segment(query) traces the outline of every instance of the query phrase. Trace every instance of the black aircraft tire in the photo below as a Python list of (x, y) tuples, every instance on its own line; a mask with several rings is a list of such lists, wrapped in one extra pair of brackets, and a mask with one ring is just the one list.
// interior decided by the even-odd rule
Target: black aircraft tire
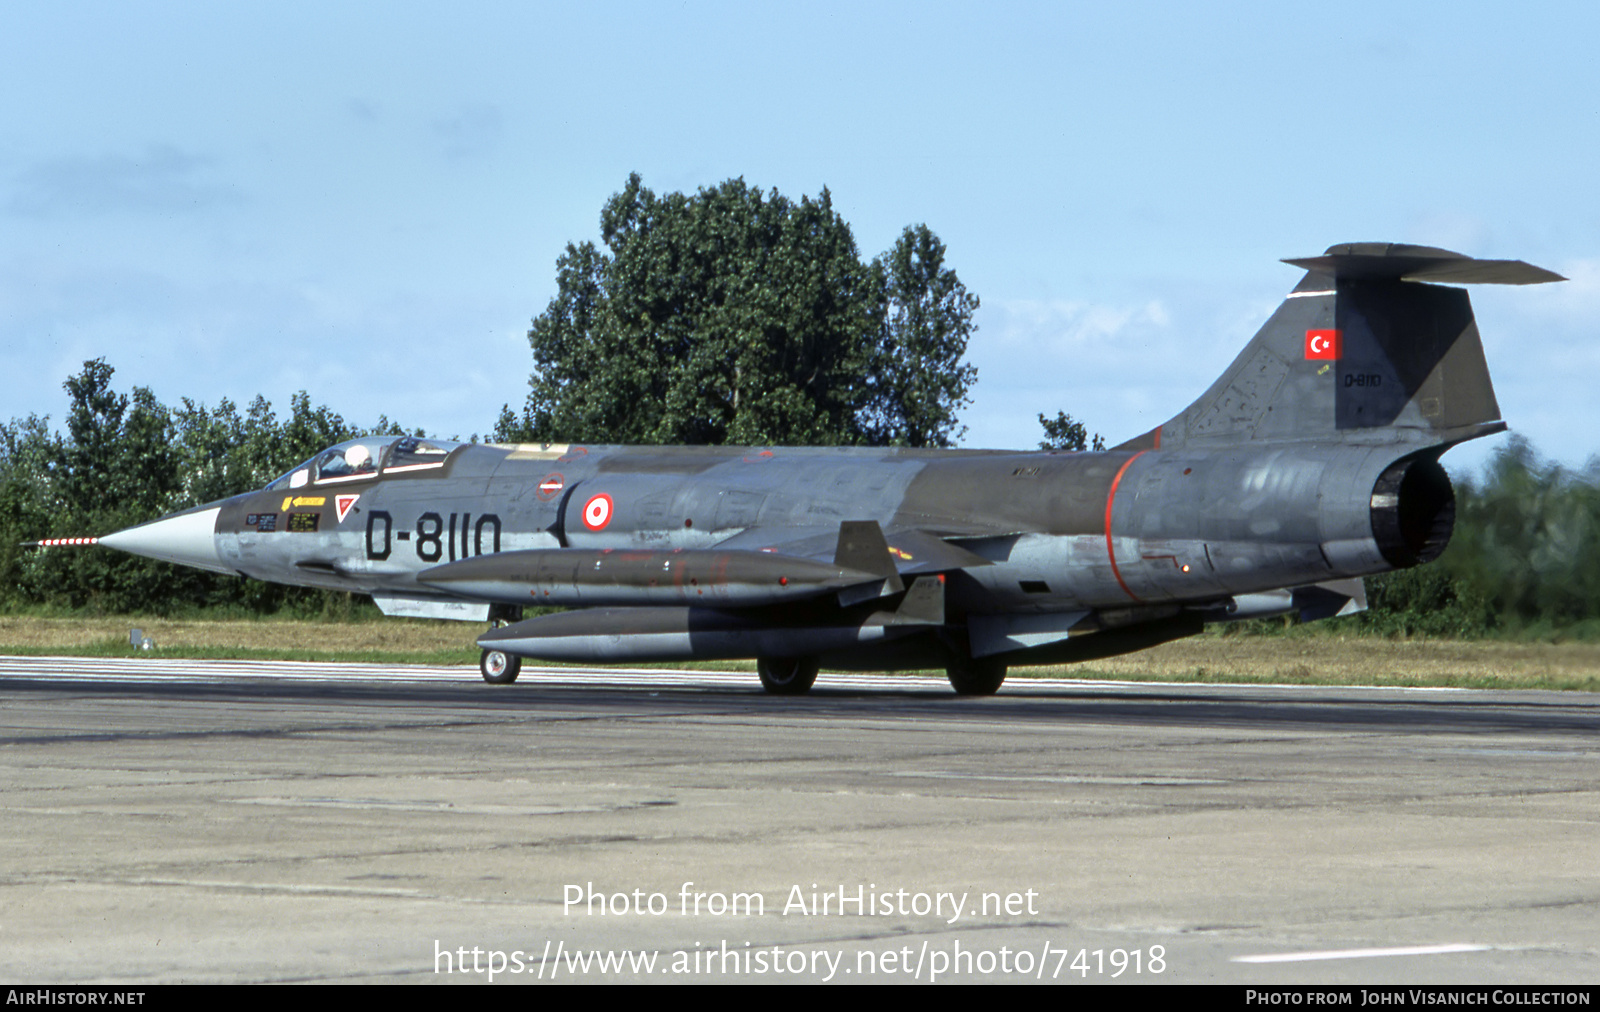
[(815, 683), (819, 670), (819, 662), (814, 658), (761, 658), (757, 660), (758, 672), (762, 685), (768, 693), (779, 695), (801, 695), (807, 693)]
[(480, 659), (480, 671), (485, 681), (491, 684), (501, 685), (514, 683), (520, 672), (521, 658), (501, 651), (484, 649)]
[(1005, 678), (1008, 669), (1004, 662), (994, 658), (962, 658), (950, 664), (947, 669), (947, 677), (958, 695), (991, 695), (997, 693)]

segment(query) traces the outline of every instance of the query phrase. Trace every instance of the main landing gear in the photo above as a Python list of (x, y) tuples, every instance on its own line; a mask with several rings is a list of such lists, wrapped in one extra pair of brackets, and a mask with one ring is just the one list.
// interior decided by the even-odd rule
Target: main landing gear
[(820, 665), (816, 658), (759, 658), (757, 662), (758, 673), (762, 684), (767, 692), (779, 695), (803, 695), (811, 689), (817, 677)]
[(947, 668), (947, 676), (955, 691), (961, 695), (991, 695), (997, 692), (1004, 680), (1007, 670), (1006, 663), (995, 658), (959, 658), (952, 661)]
[[(819, 664), (816, 658), (769, 658), (758, 658), (757, 667), (761, 683), (767, 692), (777, 695), (803, 695), (811, 689), (818, 675)], [(957, 694), (969, 696), (994, 695), (1004, 683), (1008, 665), (996, 658), (956, 658), (947, 666), (947, 676)]]
[(480, 670), (485, 681), (491, 684), (503, 685), (515, 682), (520, 672), (521, 658), (501, 651), (485, 649), (482, 653), (480, 661)]

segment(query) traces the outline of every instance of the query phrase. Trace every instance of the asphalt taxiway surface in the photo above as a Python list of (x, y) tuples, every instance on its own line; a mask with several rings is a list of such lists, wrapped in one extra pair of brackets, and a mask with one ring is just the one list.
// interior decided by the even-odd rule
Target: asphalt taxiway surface
[(935, 679), (825, 675), (808, 698), (766, 697), (748, 674), (529, 672), (514, 687), (485, 686), (473, 670), (323, 664), (0, 658), (0, 976), (16, 982), (343, 981), (489, 982), (652, 980), (1016, 981), (1306, 983), (1591, 983), (1600, 977), (1600, 698), (1574, 694), (1012, 681), (994, 698), (958, 698)]

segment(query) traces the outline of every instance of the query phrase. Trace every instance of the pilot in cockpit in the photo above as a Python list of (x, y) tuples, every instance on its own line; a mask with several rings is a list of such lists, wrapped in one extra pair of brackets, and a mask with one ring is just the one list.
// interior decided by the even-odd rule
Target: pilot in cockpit
[(375, 474), (377, 470), (377, 460), (369, 447), (360, 443), (356, 443), (342, 449), (336, 447), (325, 452), (316, 462), (319, 482), (331, 479), (352, 479)]

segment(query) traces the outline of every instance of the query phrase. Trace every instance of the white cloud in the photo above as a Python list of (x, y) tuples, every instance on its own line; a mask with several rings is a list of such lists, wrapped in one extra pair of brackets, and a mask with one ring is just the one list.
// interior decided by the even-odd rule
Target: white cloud
[(503, 117), (499, 107), (486, 103), (465, 103), (449, 116), (434, 121), (431, 125), (432, 132), (443, 144), (444, 153), (451, 158), (462, 158), (486, 153), (498, 144), (503, 130)]
[(1243, 314), (1239, 305), (1220, 307), (1153, 299), (1109, 304), (1064, 300), (1009, 300), (985, 304), (979, 333), (968, 350), (980, 372), (969, 416), (966, 446), (1035, 446), (1042, 435), (1037, 417), (1064, 410), (1114, 443), (1144, 432), (1180, 411), (1222, 371), (1272, 309), (1252, 305), (1249, 324), (1237, 323)]
[(15, 175), (7, 208), (16, 215), (36, 217), (78, 214), (198, 212), (244, 200), (241, 193), (231, 185), (208, 180), (216, 161), (166, 144), (152, 144), (141, 155), (112, 154), (59, 157), (38, 162)]
[(259, 392), (282, 411), (293, 393), (303, 389), (357, 425), (371, 425), (379, 415), (446, 435), (489, 431), (503, 402), (520, 408), (532, 359), (519, 326), (522, 315), (509, 296), (498, 305), (424, 291), (354, 292), (316, 283), (267, 283), (236, 279), (184, 280), (139, 270), (52, 271), (19, 269), (0, 273), (0, 400), (8, 417), (36, 412), (60, 417), (66, 402), (59, 385), (86, 360), (103, 357), (117, 370), (116, 387), (150, 386), (164, 403), (174, 404), (184, 397), (213, 405), (225, 396), (243, 405)]

